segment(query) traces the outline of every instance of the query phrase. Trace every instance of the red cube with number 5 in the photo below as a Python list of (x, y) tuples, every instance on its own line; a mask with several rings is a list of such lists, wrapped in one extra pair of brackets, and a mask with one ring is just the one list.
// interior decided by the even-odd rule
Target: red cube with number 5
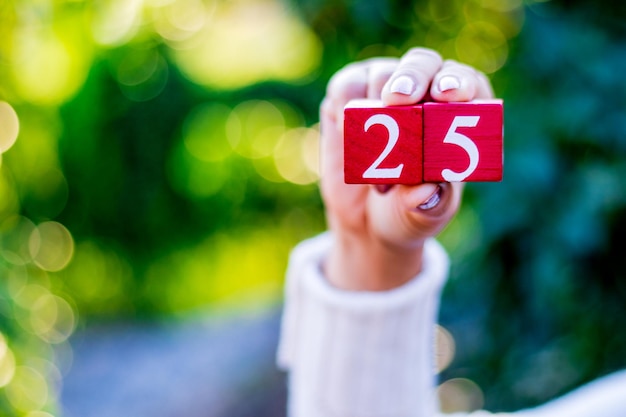
[(501, 99), (477, 100), (461, 103), (423, 103), (424, 125), (424, 167), (423, 178), (425, 182), (482, 181), (498, 181), (502, 180), (503, 162), (503, 104)]
[(349, 102), (344, 111), (344, 175), (346, 183), (359, 184), (365, 183), (378, 184), (417, 184), (423, 182), (422, 173), (422, 132), (423, 128), (422, 105), (385, 107), (377, 100), (354, 100)]

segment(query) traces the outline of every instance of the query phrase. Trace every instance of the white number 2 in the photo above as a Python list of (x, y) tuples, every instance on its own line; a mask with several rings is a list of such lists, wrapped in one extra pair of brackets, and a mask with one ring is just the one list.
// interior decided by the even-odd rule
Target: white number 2
[(441, 174), (444, 179), (449, 182), (458, 181), (462, 181), (472, 174), (477, 168), (479, 160), (479, 152), (475, 143), (468, 137), (456, 131), (457, 128), (462, 127), (476, 127), (479, 121), (480, 116), (456, 116), (453, 121), (443, 141), (444, 143), (448, 143), (456, 145), (462, 148), (468, 154), (470, 162), (466, 170), (462, 172), (456, 172), (450, 169), (443, 169)]
[(364, 131), (367, 132), (372, 125), (381, 125), (386, 128), (388, 135), (388, 139), (387, 144), (383, 151), (370, 167), (362, 175), (363, 178), (383, 178), (387, 179), (400, 177), (404, 164), (400, 164), (394, 168), (380, 168), (379, 166), (390, 153), (397, 143), (399, 136), (399, 127), (396, 121), (390, 116), (383, 114), (375, 114), (368, 118), (364, 126)]

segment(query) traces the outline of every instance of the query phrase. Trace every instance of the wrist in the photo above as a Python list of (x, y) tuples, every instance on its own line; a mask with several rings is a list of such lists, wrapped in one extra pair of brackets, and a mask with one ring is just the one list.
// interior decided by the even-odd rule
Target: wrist
[(422, 270), (422, 263), (424, 240), (417, 241), (405, 246), (394, 245), (375, 238), (364, 238), (360, 236), (349, 236), (336, 234), (333, 243), (333, 247), (323, 265), (325, 275), (330, 284), (339, 289), (354, 291), (381, 291), (390, 290), (405, 284), (416, 276)]

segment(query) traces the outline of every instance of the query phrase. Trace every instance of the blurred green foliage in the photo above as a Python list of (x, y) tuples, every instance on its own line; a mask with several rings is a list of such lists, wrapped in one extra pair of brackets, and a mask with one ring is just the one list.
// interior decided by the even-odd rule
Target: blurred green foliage
[(506, 99), (506, 127), (505, 181), (498, 186), (473, 184), (467, 188), (465, 212), (444, 238), (464, 254), (456, 253), (453, 282), (449, 285), (443, 316), (462, 349), (455, 368), (448, 371), (452, 375), (466, 375), (483, 387), (488, 407), (503, 411), (541, 403), (597, 377), (626, 366), (626, 340), (619, 330), (626, 328), (626, 275), (623, 253), (626, 218), (626, 127), (621, 120), (626, 101), (620, 75), (626, 68), (624, 49), (623, 5), (609, 2), (569, 9), (545, 7), (527, 15), (524, 30), (516, 41), (506, 67), (494, 77), (495, 90)]
[[(496, 411), (538, 404), (597, 376), (625, 366), (626, 286), (622, 248), (626, 229), (626, 133), (622, 119), (625, 102), (624, 6), (619, 2), (488, 0), (341, 1), (205, 0), (13, 1), (0, 3), (0, 193), (0, 388), (0, 415), (45, 417), (58, 412), (56, 391), (72, 352), (67, 340), (77, 325), (104, 318), (128, 319), (178, 314), (219, 302), (250, 306), (278, 304), (287, 254), (295, 243), (324, 229), (323, 211), (316, 187), (317, 109), (330, 75), (349, 62), (379, 55), (400, 56), (409, 46), (426, 45), (489, 73), (498, 96), (505, 99), (505, 181), (495, 184), (468, 184), (461, 213), (440, 238), (453, 258), (452, 278), (445, 292), (441, 321), (458, 343), (457, 356), (440, 379), (467, 378), (483, 390), (485, 407)], [(17, 114), (20, 138), (13, 145), (10, 128)]]

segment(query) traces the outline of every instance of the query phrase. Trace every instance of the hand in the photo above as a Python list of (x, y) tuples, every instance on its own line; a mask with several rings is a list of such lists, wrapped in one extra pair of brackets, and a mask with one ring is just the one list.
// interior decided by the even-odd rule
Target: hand
[(391, 289), (407, 282), (421, 270), (423, 245), (426, 239), (435, 235), (445, 227), (457, 211), (461, 200), (462, 183), (423, 184), (411, 186), (367, 185), (344, 184), (343, 175), (343, 109), (349, 100), (360, 98), (382, 99), (384, 105), (413, 105), (426, 97), (432, 101), (467, 101), (477, 98), (492, 98), (493, 94), (489, 81), (483, 74), (468, 66), (450, 60), (444, 62), (438, 53), (428, 49), (416, 48), (410, 50), (400, 59), (378, 58), (350, 64), (335, 74), (329, 83), (326, 96), (321, 104), (321, 146), (322, 168), (321, 191), (325, 204), (328, 223), (335, 236), (334, 246), (324, 265), (325, 274), (331, 284), (341, 289), (378, 291)]

